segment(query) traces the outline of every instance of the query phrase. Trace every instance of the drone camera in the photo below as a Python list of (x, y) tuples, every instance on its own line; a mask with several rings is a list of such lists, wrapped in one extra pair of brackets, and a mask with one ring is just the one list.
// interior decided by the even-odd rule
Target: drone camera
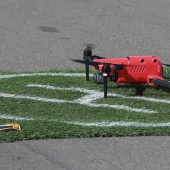
[(94, 78), (94, 82), (97, 84), (103, 84), (104, 82), (103, 74), (101, 73), (98, 72), (94, 73), (94, 77), (93, 75)]

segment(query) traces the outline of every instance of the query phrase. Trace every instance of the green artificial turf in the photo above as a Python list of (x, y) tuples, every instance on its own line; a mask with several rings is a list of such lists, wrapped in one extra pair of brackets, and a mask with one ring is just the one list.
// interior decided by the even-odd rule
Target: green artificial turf
[[(0, 124), (9, 123), (17, 123), (22, 126), (22, 131), (8, 130), (0, 131), (0, 142), (11, 142), (21, 140), (39, 139), (60, 138), (102, 137), (121, 136), (135, 136), (158, 135), (170, 135), (170, 103), (166, 103), (165, 101), (170, 101), (170, 91), (159, 87), (151, 87), (147, 85), (142, 85), (143, 90), (142, 97), (157, 99), (165, 99), (161, 102), (154, 102), (143, 99), (137, 96), (136, 85), (132, 85), (126, 84), (116, 85), (112, 82), (108, 82), (108, 93), (117, 94), (114, 96), (108, 96), (108, 98), (100, 98), (91, 102), (98, 106), (76, 103), (76, 100), (80, 99), (84, 100), (83, 97), (87, 96), (86, 92), (62, 89), (64, 90), (51, 89), (36, 87), (30, 87), (29, 84), (44, 85), (49, 87), (72, 88), (82, 88), (86, 90), (94, 90), (103, 93), (103, 84), (95, 84), (93, 81), (93, 77), (90, 77), (90, 81), (86, 82), (84, 76), (69, 76), (33, 75), (31, 76), (21, 76), (10, 78), (0, 78)], [(67, 71), (60, 71), (65, 74), (68, 73), (81, 73), (84, 71), (74, 70), (69, 70)], [(15, 75), (15, 73), (9, 73), (1, 72), (0, 75)], [(114, 122), (121, 123), (116, 126), (110, 124)], [(45, 73), (58, 73), (59, 71), (51, 71)], [(144, 110), (156, 112), (154, 113), (146, 113)], [(129, 109), (121, 109), (120, 106), (131, 108)], [(155, 124), (155, 127), (151, 126), (147, 126), (147, 124)], [(169, 74), (165, 78), (169, 81)], [(51, 99), (47, 101), (42, 101), (42, 99)], [(135, 111), (132, 109), (140, 109), (141, 111)], [(168, 123), (164, 125), (160, 126), (160, 123)], [(61, 103), (55, 100), (64, 100)], [(1, 95), (8, 94), (8, 97), (3, 96)], [(15, 97), (9, 97), (11, 94)], [(112, 105), (117, 108), (111, 108)], [(41, 98), (38, 102), (37, 98)], [(18, 73), (19, 76), (22, 73)]]

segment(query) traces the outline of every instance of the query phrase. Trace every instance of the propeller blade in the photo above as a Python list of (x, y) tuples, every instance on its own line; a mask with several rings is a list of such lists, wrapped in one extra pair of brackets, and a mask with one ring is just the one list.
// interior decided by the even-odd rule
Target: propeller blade
[(84, 64), (87, 64), (95, 67), (101, 64), (102, 64), (104, 63), (90, 61), (86, 60), (84, 60), (72, 59), (72, 61)]
[(91, 57), (95, 58), (100, 59), (106, 59), (108, 58), (104, 57), (94, 55)]
[(121, 64), (115, 64), (108, 62), (110, 63), (104, 62), (98, 62), (85, 60), (73, 59), (71, 59), (72, 61), (84, 64), (88, 64), (95, 67), (101, 64), (108, 64), (113, 65), (120, 69), (123, 69), (121, 68), (126, 65)]
[(164, 64), (163, 62), (163, 65), (170, 67), (170, 64)]

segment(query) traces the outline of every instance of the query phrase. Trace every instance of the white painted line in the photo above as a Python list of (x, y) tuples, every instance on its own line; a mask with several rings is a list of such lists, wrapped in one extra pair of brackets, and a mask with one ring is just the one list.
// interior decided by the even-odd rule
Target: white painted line
[[(87, 105), (93, 107), (110, 107), (112, 108), (125, 110), (138, 112), (151, 113), (159, 113), (156, 111), (150, 110), (143, 108), (145, 109), (138, 109), (122, 105), (118, 105), (96, 104), (90, 102), (93, 102), (95, 100), (100, 99), (103, 94), (98, 94), (102, 92), (100, 92), (92, 90), (83, 89), (79, 88), (64, 88), (64, 89), (57, 87), (58, 88), (51, 86), (41, 85), (41, 88), (55, 89), (60, 90), (70, 90), (77, 91), (90, 94), (74, 101), (74, 102)], [(0, 75), (0, 79), (7, 78), (19, 77), (32, 76), (85, 76), (85, 74), (83, 73), (67, 73), (62, 72), (58, 73), (34, 73), (14, 74)], [(50, 99), (38, 97), (26, 96), (22, 95), (6, 94), (0, 93), (1, 97), (21, 98), (36, 100), (38, 101), (51, 102), (66, 103), (64, 102), (71, 103), (73, 102), (71, 101), (56, 99)], [(151, 98), (135, 96), (134, 97), (117, 94), (113, 94), (109, 93), (108, 96), (112, 96), (130, 99), (141, 100), (147, 101), (164, 103), (169, 104), (170, 102), (170, 100), (160, 99)], [(34, 86), (40, 87), (40, 85), (35, 85), (31, 84), (27, 86), (34, 87), (36, 87)], [(90, 74), (90, 76), (93, 76), (93, 74)]]
[(104, 127), (118, 127), (116, 126), (121, 127), (168, 127), (170, 126), (170, 122), (162, 123), (150, 123), (134, 122), (124, 122), (126, 121), (118, 122), (101, 122), (91, 123), (75, 122), (69, 121), (71, 122), (65, 121), (64, 121), (65, 123), (84, 126), (89, 126)]
[[(7, 78), (23, 77), (30, 76), (69, 76), (78, 77), (85, 76), (85, 74), (83, 73), (63, 73), (65, 72), (54, 73), (48, 72), (50, 73), (24, 73), (12, 74), (8, 74), (0, 75), (0, 79)], [(117, 94), (108, 93), (108, 96), (112, 96), (124, 98), (131, 99), (148, 101), (162, 103), (170, 104), (170, 100), (162, 99), (151, 98), (136, 96), (128, 96)], [(93, 76), (93, 74), (90, 74), (90, 76)]]
[[(26, 86), (31, 87), (36, 87), (48, 89), (55, 90), (63, 90), (78, 91), (80, 92), (92, 94), (92, 93), (94, 94), (98, 92), (98, 93), (102, 93), (100, 91), (92, 90), (90, 90), (82, 88), (72, 88), (74, 87), (68, 88), (63, 88), (46, 85), (34, 84), (29, 84)], [(154, 102), (161, 103), (170, 104), (170, 100), (163, 99), (151, 98), (147, 97), (133, 96), (129, 96), (113, 93), (115, 94), (111, 93), (108, 93), (108, 96), (118, 97), (128, 99), (140, 100)], [(102, 94), (103, 96), (103, 93)]]
[(8, 98), (21, 99), (27, 99), (32, 100), (45, 102), (60, 103), (69, 103), (69, 101), (60, 99), (50, 99), (41, 97), (37, 97), (24, 95), (9, 94), (4, 93), (0, 93), (0, 97)]
[(73, 91), (77, 91), (85, 93), (87, 93), (88, 94), (76, 100), (70, 101), (66, 101), (65, 99), (65, 102), (72, 103), (78, 103), (84, 105), (86, 105), (92, 107), (105, 107), (123, 110), (130, 111), (138, 112), (143, 113), (158, 113), (157, 111), (145, 109), (145, 108), (140, 109), (136, 108), (128, 107), (130, 106), (120, 105), (116, 105), (100, 104), (96, 104), (93, 102), (99, 99), (103, 98), (103, 92), (101, 92), (94, 90), (90, 90), (82, 88), (73, 88), (75, 87), (68, 88), (64, 88), (53, 86), (37, 84), (29, 84), (26, 86), (31, 87), (36, 87), (48, 89), (55, 90), (64, 90)]
[(109, 93), (108, 96), (119, 97), (126, 99), (129, 99), (140, 100), (152, 102), (161, 103), (170, 104), (170, 100), (163, 99), (151, 98), (147, 97), (133, 96), (127, 96), (119, 94), (115, 94)]
[(59, 90), (74, 91), (81, 92), (91, 94), (91, 93), (95, 93), (97, 91), (95, 90), (90, 90), (83, 88), (75, 87), (77, 88), (73, 87), (67, 88), (63, 87), (53, 86), (48, 85), (34, 84), (28, 84), (27, 87), (35, 87), (48, 89), (55, 90)]
[(5, 119), (14, 120), (18, 120), (16, 121), (20, 120), (24, 120), (22, 121), (27, 120), (31, 121), (30, 120), (32, 121), (36, 119), (32, 118), (28, 118), (24, 117), (26, 118), (22, 117), (14, 116), (4, 114), (0, 114), (0, 119)]
[[(23, 73), (13, 74), (8, 74), (0, 75), (0, 79), (8, 78), (23, 77), (38, 76), (63, 76), (67, 77), (71, 76), (76, 77), (80, 77), (85, 76), (85, 73), (66, 73), (62, 72), (56, 73), (52, 73), (48, 72), (50, 73), (25, 73), (21, 74)], [(89, 76), (93, 76), (93, 74), (89, 74)]]
[(0, 119), (14, 120), (21, 121), (31, 121), (38, 120), (42, 121), (57, 122), (61, 122), (69, 124), (84, 126), (88, 126), (103, 127), (170, 127), (170, 122), (162, 123), (150, 123), (134, 122), (119, 121), (115, 122), (102, 122), (88, 123), (82, 122), (66, 121), (60, 121), (56, 119), (38, 119), (30, 117), (31, 118), (26, 117), (12, 116), (13, 115), (0, 114)]
[[(7, 78), (23, 77), (32, 76), (69, 76), (78, 77), (85, 76), (85, 73), (63, 73), (65, 72), (54, 73), (48, 72), (50, 73), (24, 73), (12, 74), (8, 74), (0, 75), (0, 79)], [(150, 98), (137, 96), (131, 97), (133, 96), (128, 96), (117, 94), (108, 93), (108, 96), (112, 96), (124, 98), (130, 99), (134, 99), (148, 101), (162, 103), (170, 104), (170, 100), (162, 99)], [(93, 76), (93, 74), (90, 74), (90, 76)]]
[(26, 99), (38, 101), (44, 102), (61, 103), (72, 103), (77, 104), (75, 103), (85, 105), (89, 107), (103, 107), (112, 108), (120, 110), (132, 111), (142, 113), (150, 113), (148, 114), (158, 113), (157, 111), (145, 109), (143, 108), (144, 109), (133, 108), (128, 106), (120, 105), (115, 105), (101, 104), (97, 104), (89, 103), (91, 100), (88, 96), (86, 101), (86, 99), (78, 100), (69, 101), (69, 100), (56, 99), (52, 98), (54, 99), (47, 98), (37, 97), (22, 95), (8, 94), (4, 93), (0, 93), (0, 97), (10, 98), (19, 99)]

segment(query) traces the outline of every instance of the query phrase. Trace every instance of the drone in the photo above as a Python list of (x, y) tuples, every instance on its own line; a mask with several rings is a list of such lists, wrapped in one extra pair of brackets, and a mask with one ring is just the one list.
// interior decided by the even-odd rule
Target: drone
[(98, 84), (103, 84), (104, 90), (104, 98), (107, 98), (107, 83), (108, 81), (112, 81), (116, 83), (117, 84), (123, 83), (134, 84), (147, 84), (150, 86), (161, 86), (166, 88), (170, 88), (170, 82), (165, 80), (163, 77), (163, 73), (168, 71), (163, 69), (163, 65), (170, 67), (170, 64), (166, 64), (162, 63), (160, 59), (158, 57), (154, 56), (130, 56), (123, 58), (109, 58), (93, 55), (92, 54), (92, 47), (88, 46), (84, 49), (83, 56), (83, 60), (76, 59), (72, 59), (72, 61), (80, 63), (85, 64), (86, 77), (86, 81), (89, 81), (89, 66), (93, 66), (91, 67), (98, 72), (94, 73), (94, 82)]

